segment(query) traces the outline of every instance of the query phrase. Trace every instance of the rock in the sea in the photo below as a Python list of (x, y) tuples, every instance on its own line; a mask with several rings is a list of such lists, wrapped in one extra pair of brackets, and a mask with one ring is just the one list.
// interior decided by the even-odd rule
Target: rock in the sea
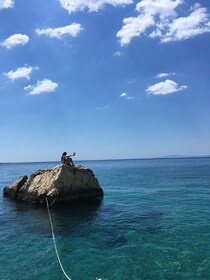
[(103, 196), (103, 190), (100, 186), (98, 180), (95, 176), (92, 170), (80, 165), (76, 166), (69, 166), (62, 165), (52, 168), (39, 170), (32, 174), (29, 178), (26, 176), (22, 176), (15, 182), (11, 185), (4, 188), (4, 195), (13, 199), (18, 200), (26, 201), (31, 203), (35, 203), (44, 204), (47, 196), (49, 203), (57, 203), (65, 201), (79, 201), (79, 200), (96, 198), (102, 196)]

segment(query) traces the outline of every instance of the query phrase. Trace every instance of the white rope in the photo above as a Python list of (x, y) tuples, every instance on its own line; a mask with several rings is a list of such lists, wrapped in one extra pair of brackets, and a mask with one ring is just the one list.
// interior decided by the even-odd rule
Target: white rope
[(48, 212), (50, 222), (51, 226), (52, 236), (54, 244), (54, 246), (57, 257), (60, 267), (62, 271), (66, 277), (67, 279), (71, 280), (66, 273), (62, 265), (58, 252), (57, 248), (56, 243), (54, 232), (52, 220), (50, 212), (49, 205), (47, 197), (46, 196), (46, 201)]

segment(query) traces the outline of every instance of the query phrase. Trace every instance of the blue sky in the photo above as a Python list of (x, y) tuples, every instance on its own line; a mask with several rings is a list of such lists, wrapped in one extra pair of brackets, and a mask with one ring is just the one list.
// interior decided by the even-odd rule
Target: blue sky
[(0, 162), (15, 161), (42, 161), (59, 160), (62, 151), (75, 152), (77, 160), (90, 159), (133, 158), (156, 157), (168, 155), (187, 155), (191, 156), (210, 155), (210, 76), (210, 5), (209, 1), (167, 0), (49, 0), (23, 1), (0, 0), (0, 131), (1, 135)]

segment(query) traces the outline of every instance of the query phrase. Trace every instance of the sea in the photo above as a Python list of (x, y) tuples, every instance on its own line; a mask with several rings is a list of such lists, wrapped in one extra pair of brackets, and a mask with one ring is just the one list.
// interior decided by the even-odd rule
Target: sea
[[(69, 205), (62, 205), (58, 208), (52, 206), (50, 210), (53, 224), (56, 243), (61, 262), (69, 278), (75, 280), (210, 280), (210, 158), (176, 158), (117, 160), (85, 161), (76, 163), (92, 169), (97, 177), (104, 191), (104, 198), (93, 202)], [(56, 166), (58, 162), (45, 162), (41, 163), (0, 163), (0, 280), (62, 280), (67, 279), (60, 267), (54, 248), (48, 213), (46, 208), (13, 201), (3, 196), (3, 188), (13, 182), (21, 175), (29, 175), (36, 170)]]

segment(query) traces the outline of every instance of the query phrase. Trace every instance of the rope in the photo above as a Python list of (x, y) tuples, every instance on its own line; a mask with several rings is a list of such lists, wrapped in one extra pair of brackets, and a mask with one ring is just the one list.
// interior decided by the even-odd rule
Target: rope
[(57, 248), (56, 243), (54, 232), (52, 220), (50, 212), (49, 205), (47, 197), (46, 196), (46, 201), (48, 212), (50, 222), (52, 234), (53, 242), (54, 242), (54, 246), (57, 258), (61, 269), (63, 273), (67, 279), (71, 280), (66, 273), (61, 262), (58, 252)]
[(53, 205), (57, 198), (57, 196), (50, 205), (51, 207)]

